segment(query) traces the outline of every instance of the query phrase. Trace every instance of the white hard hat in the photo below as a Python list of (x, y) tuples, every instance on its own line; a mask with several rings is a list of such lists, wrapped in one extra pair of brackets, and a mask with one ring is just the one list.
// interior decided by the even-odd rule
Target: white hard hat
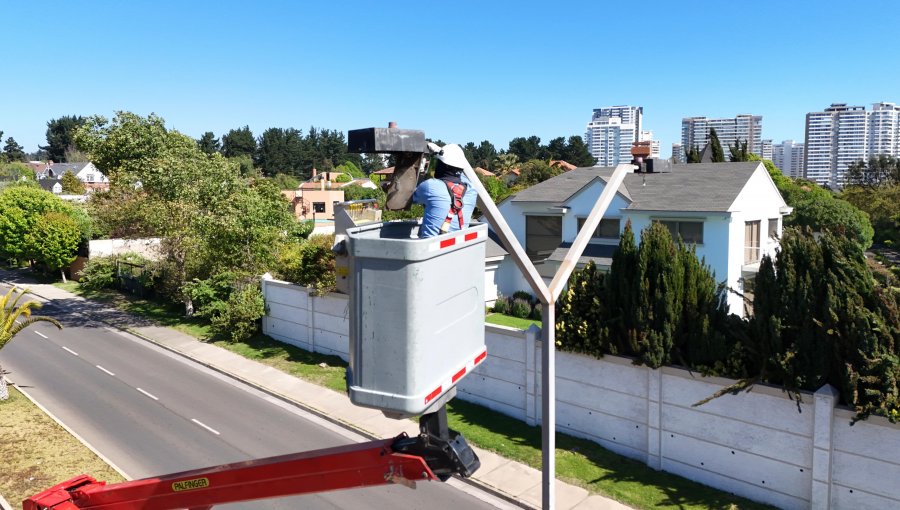
[(428, 146), (431, 150), (435, 158), (441, 161), (448, 166), (463, 170), (472, 169), (461, 147), (457, 144), (447, 144), (441, 147), (429, 142)]

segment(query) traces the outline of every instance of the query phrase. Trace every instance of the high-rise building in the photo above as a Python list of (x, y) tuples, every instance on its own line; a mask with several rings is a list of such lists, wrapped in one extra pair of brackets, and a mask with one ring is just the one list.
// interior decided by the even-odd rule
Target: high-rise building
[(660, 156), (660, 144), (659, 140), (655, 140), (653, 136), (653, 131), (641, 131), (639, 137), (639, 141), (651, 141), (651, 151), (650, 158), (658, 159)]
[(771, 139), (762, 139), (760, 147), (759, 156), (764, 159), (773, 160), (773, 144)]
[(772, 145), (772, 160), (776, 167), (780, 169), (784, 175), (794, 178), (803, 177), (804, 144), (795, 142), (792, 140), (784, 140), (782, 143)]
[(592, 155), (597, 159), (597, 166), (614, 166), (620, 163), (627, 163), (631, 161), (631, 149), (633, 142), (642, 141), (641, 132), (643, 111), (642, 107), (627, 106), (615, 106), (606, 108), (594, 109), (591, 120), (587, 125), (586, 129), (585, 140)]
[(724, 151), (727, 157), (729, 145), (734, 145), (736, 141), (742, 143), (747, 142), (749, 152), (762, 156), (763, 148), (761, 136), (762, 124), (762, 116), (742, 114), (732, 118), (710, 119), (706, 117), (690, 117), (682, 119), (682, 134), (681, 139), (682, 151), (686, 148), (697, 147), (699, 151), (703, 150), (709, 140), (710, 129), (714, 128)]
[(866, 111), (864, 106), (849, 106), (844, 103), (835, 103), (821, 112), (809, 112), (806, 117), (806, 131), (804, 169), (804, 176), (822, 185), (838, 188), (843, 186), (845, 173), (849, 165), (876, 155), (883, 154), (900, 156), (900, 109), (894, 103), (874, 103), (872, 111)]
[(672, 143), (672, 155), (674, 162), (679, 163), (686, 163), (686, 156), (683, 148), (680, 143)]

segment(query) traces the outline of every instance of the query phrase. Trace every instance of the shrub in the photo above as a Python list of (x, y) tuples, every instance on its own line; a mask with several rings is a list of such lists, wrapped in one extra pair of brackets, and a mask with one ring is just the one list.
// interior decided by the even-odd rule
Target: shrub
[(542, 304), (540, 303), (536, 303), (538, 304), (535, 304), (532, 311), (531, 318), (538, 321), (542, 320)]
[(537, 302), (532, 295), (526, 291), (520, 290), (514, 292), (512, 296), (513, 299), (521, 299), (528, 302), (530, 304)]
[(222, 307), (216, 310), (212, 316), (210, 329), (214, 336), (228, 339), (233, 342), (247, 341), (258, 329), (258, 322), (265, 313), (265, 304), (258, 283), (254, 282), (232, 292)]
[(504, 314), (508, 314), (510, 306), (508, 297), (502, 296), (498, 296), (496, 300), (492, 309), (493, 313)]
[(520, 318), (527, 318), (531, 313), (531, 304), (527, 301), (520, 298), (518, 299), (513, 299), (511, 304), (510, 311), (511, 315)]
[(313, 288), (318, 295), (333, 291), (336, 285), (334, 270), (334, 255), (331, 250), (334, 242), (334, 235), (314, 235), (304, 242), (287, 244), (278, 257), (277, 275), (284, 280)]
[(78, 273), (79, 277), (79, 287), (89, 290), (97, 290), (114, 287), (116, 281), (115, 276), (115, 261), (113, 257), (99, 257), (90, 259), (82, 270)]

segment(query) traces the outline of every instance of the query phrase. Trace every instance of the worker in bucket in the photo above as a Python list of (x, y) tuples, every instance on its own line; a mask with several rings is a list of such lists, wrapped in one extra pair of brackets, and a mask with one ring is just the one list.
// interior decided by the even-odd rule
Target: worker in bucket
[(430, 142), (428, 145), (436, 162), (434, 176), (421, 182), (413, 194), (412, 201), (424, 205), (424, 213), (419, 232), (419, 238), (431, 237), (468, 227), (470, 223), (472, 213), (476, 204), (477, 193), (464, 172), (464, 168), (471, 168), (459, 144), (448, 144), (441, 147)]

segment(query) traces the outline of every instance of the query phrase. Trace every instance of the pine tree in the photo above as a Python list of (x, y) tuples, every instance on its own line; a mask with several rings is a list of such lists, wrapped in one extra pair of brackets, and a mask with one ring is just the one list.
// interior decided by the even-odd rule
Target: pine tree
[[(15, 141), (13, 137), (9, 137), (6, 141), (4, 147), (3, 152), (6, 162), (22, 162), (26, 160), (23, 147)], [(2, 132), (0, 132), (0, 137), (2, 137)]]
[(685, 157), (686, 163), (701, 163), (701, 155), (699, 150), (697, 146), (693, 146), (685, 149)]
[(729, 145), (729, 149), (730, 155), (729, 160), (732, 162), (742, 162), (749, 161), (748, 143), (746, 140), (742, 142), (735, 140), (734, 146)]

